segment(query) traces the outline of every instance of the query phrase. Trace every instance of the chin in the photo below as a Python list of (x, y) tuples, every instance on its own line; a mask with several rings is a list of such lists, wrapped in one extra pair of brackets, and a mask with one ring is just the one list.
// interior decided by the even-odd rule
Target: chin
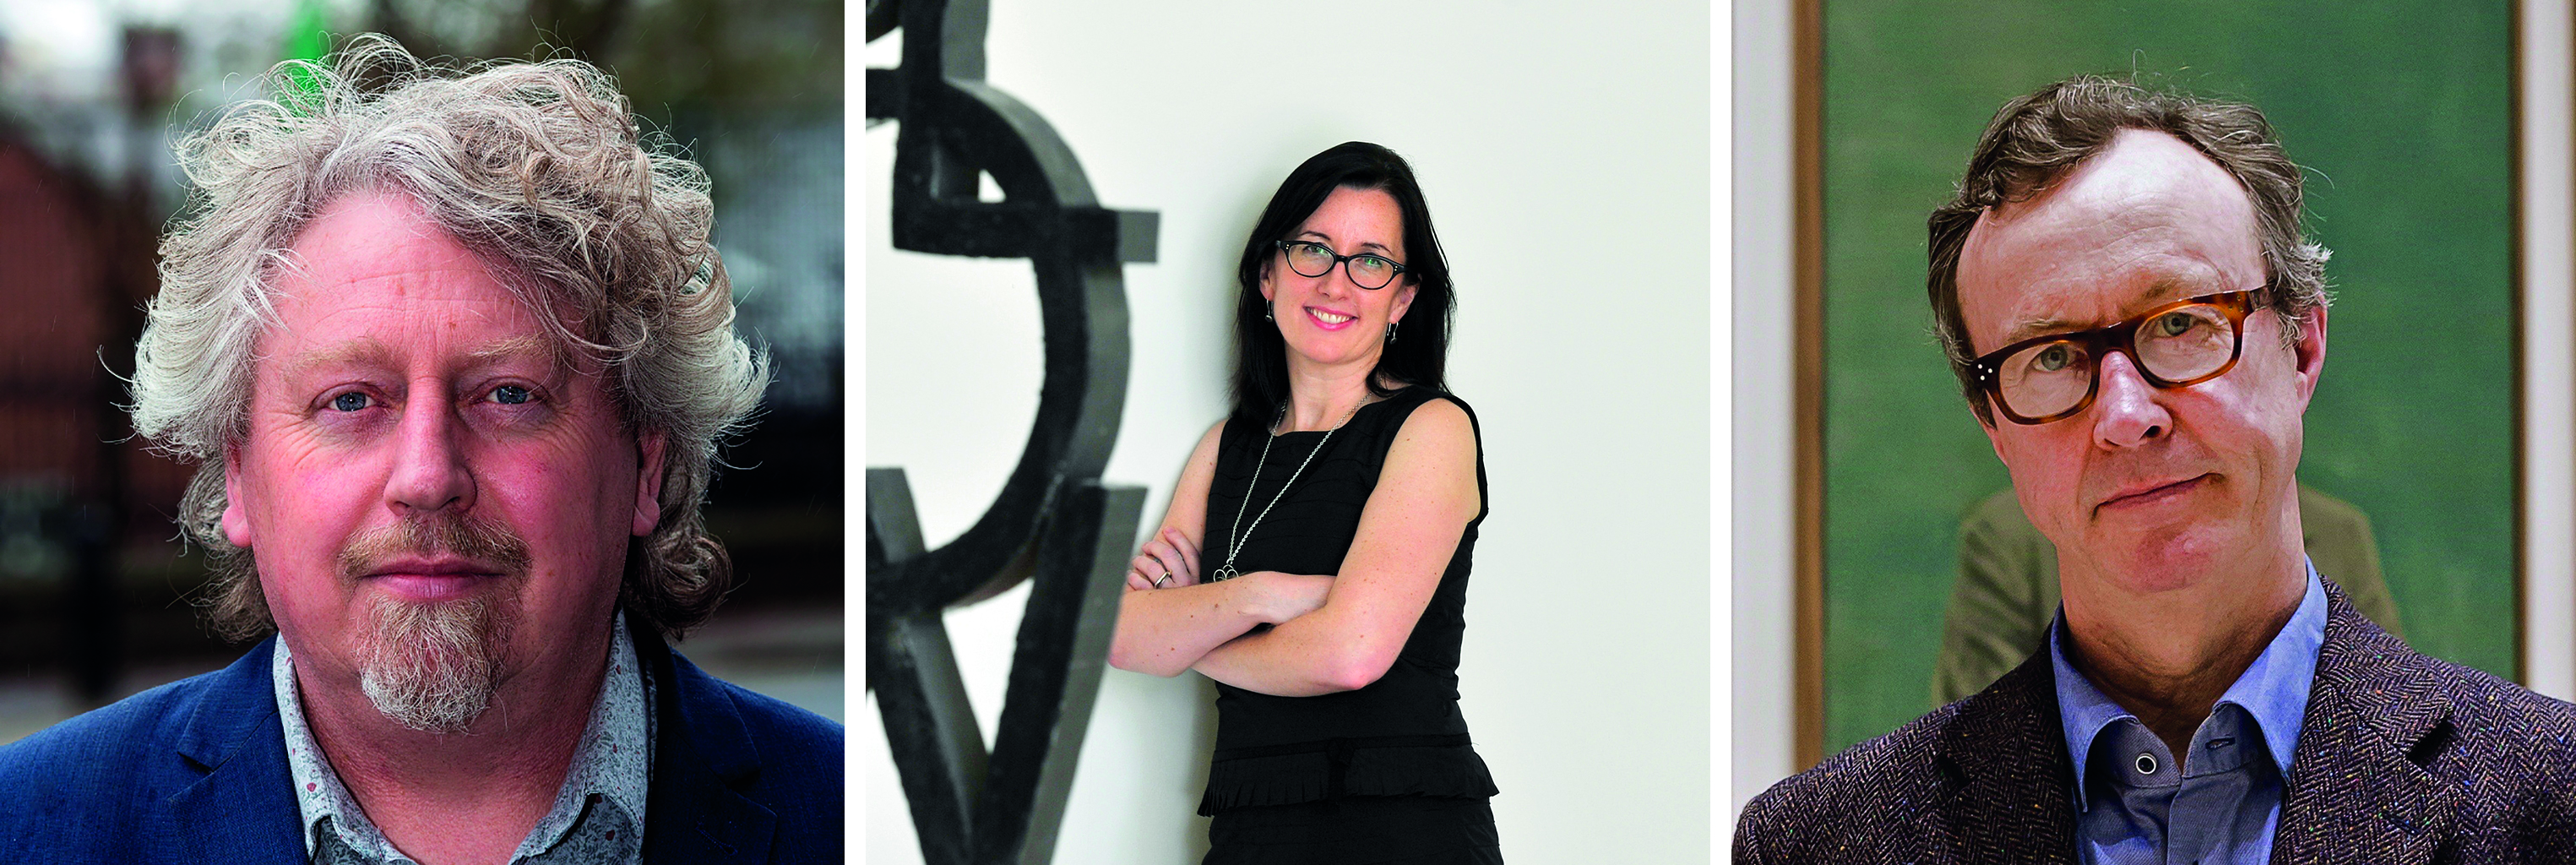
[(2108, 560), (2120, 563), (2107, 576), (2127, 593), (2142, 595), (2162, 593), (2189, 588), (2222, 568), (2229, 552), (2246, 549), (2246, 539), (2240, 533), (2223, 531), (2209, 525), (2192, 525), (2151, 532), (2122, 542), (2120, 551)]

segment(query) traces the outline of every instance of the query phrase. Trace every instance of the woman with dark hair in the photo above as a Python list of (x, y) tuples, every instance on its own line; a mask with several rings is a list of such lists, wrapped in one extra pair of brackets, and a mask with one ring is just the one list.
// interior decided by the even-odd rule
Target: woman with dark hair
[(1262, 213), (1240, 261), (1233, 413), (1205, 433), (1183, 469), (1164, 520), (1132, 563), (1110, 660), (1117, 667), (1169, 677), (1194, 668), (1218, 683), (1219, 737), (1200, 813), (1213, 815), (1207, 863), (1501, 862), (1488, 799), (1496, 790), (1457, 706), (1456, 676), (1470, 557), (1486, 501), (1478, 432), (1469, 408), (1442, 389), (1451, 281), (1422, 193), (1408, 164), (1385, 147), (1352, 141), (1314, 156), (1291, 173)]

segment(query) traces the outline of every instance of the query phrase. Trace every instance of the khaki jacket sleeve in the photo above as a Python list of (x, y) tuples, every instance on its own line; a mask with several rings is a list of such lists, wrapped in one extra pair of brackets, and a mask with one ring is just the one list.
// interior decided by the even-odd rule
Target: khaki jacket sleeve
[(2017, 666), (2042, 644), (2046, 627), (2059, 603), (2055, 548), (2029, 522), (2009, 488), (1984, 499), (1971, 508), (1961, 524), (1958, 546), (1959, 570), (1945, 611), (1943, 637), (1932, 683), (1931, 702), (1935, 707), (1974, 694)]

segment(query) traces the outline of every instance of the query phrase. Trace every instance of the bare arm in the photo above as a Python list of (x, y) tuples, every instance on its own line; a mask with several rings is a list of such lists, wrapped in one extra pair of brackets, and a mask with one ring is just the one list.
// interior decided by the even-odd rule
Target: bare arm
[(1281, 623), (1316, 608), (1330, 579), (1259, 572), (1221, 583), (1198, 584), (1199, 550), (1209, 487), (1213, 476), (1218, 442), (1224, 425), (1221, 421), (1204, 435), (1185, 465), (1162, 523), (1132, 563), (1108, 660), (1117, 668), (1167, 677), (1182, 673), (1213, 648), (1260, 625)]
[(1472, 423), (1459, 405), (1443, 400), (1423, 404), (1408, 417), (1385, 461), (1377, 486), (1365, 506), (1352, 545), (1321, 606), (1263, 633), (1243, 636), (1208, 651), (1193, 667), (1211, 678), (1251, 691), (1280, 696), (1308, 696), (1358, 689), (1374, 682), (1391, 667), (1436, 589), (1467, 523), (1474, 519), (1482, 505), (1476, 480), (1477, 446)]

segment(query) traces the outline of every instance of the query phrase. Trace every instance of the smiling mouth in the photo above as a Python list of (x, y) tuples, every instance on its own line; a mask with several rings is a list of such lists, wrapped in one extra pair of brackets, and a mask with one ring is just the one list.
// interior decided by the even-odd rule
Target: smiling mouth
[(1339, 329), (1356, 320), (1356, 315), (1346, 315), (1308, 307), (1309, 316), (1325, 329)]

